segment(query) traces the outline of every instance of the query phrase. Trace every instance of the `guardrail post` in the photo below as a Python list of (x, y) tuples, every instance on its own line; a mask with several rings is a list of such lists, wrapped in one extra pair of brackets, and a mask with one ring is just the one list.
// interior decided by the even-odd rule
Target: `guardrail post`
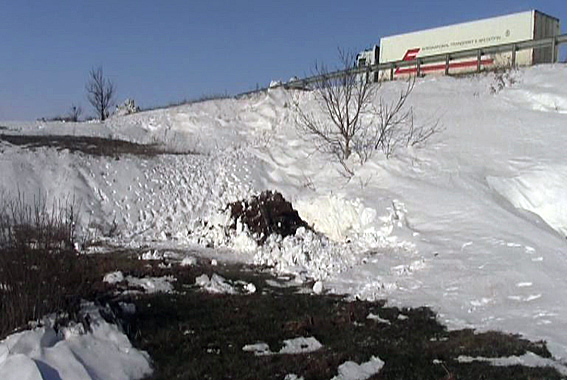
[(477, 54), (477, 73), (480, 73), (481, 69), (481, 65), (482, 53), (481, 49), (478, 49)]
[(516, 53), (517, 49), (516, 44), (513, 44), (512, 47), (511, 69), (515, 69), (516, 65)]
[(420, 77), (421, 75), (421, 63), (419, 58), (417, 58), (417, 64), (416, 71), (417, 77)]
[(395, 64), (391, 64), (393, 65), (390, 68), (390, 80), (393, 81), (394, 79), (394, 70)]
[(449, 54), (446, 54), (445, 61), (445, 75), (449, 75), (450, 56)]
[(556, 59), (556, 39), (557, 38), (553, 37), (551, 43), (551, 63), (555, 63)]

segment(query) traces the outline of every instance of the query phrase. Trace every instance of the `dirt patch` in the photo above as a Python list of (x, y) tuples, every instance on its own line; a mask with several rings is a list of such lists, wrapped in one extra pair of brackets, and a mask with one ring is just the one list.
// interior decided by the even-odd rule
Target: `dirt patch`
[(308, 224), (302, 220), (296, 210), (294, 210), (291, 203), (285, 200), (282, 194), (278, 192), (269, 191), (265, 191), (249, 200), (235, 202), (229, 205), (231, 216), (234, 222), (232, 227), (236, 228), (237, 221), (244, 223), (255, 237), (259, 244), (263, 244), (269, 235), (275, 233), (284, 237), (295, 234), (297, 229), (301, 227), (309, 228)]
[(127, 154), (141, 156), (154, 156), (162, 154), (192, 154), (188, 152), (181, 153), (168, 151), (163, 145), (153, 144), (139, 144), (122, 140), (106, 138), (85, 136), (58, 135), (14, 135), (0, 134), (0, 141), (5, 141), (11, 144), (24, 147), (31, 149), (42, 147), (54, 148), (60, 151), (65, 150), (98, 156), (118, 156)]

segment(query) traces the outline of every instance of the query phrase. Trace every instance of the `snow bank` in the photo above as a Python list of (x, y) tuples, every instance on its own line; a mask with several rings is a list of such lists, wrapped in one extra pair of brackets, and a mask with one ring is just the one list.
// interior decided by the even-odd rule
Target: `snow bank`
[(529, 211), (539, 216), (552, 227), (567, 237), (567, 166), (563, 165), (544, 166), (540, 166), (525, 172), (517, 176), (509, 178), (497, 177), (487, 177), (487, 180), (491, 187), (511, 203), (515, 207)]
[(377, 222), (377, 212), (369, 207), (365, 207), (359, 199), (350, 201), (335, 195), (330, 195), (307, 200), (298, 200), (294, 205), (300, 216), (312, 226), (315, 230), (324, 234), (329, 238), (340, 243), (354, 234), (360, 234), (370, 230), (374, 232)]
[(110, 325), (102, 318), (98, 309), (91, 302), (83, 305), (81, 313), (90, 317), (90, 330), (85, 332), (81, 325), (75, 325), (64, 328), (57, 333), (52, 327), (47, 326), (11, 335), (0, 343), (0, 379), (7, 380), (52, 380), (56, 379), (67, 380), (131, 380), (140, 379), (151, 374), (149, 358), (146, 353), (133, 348), (127, 337), (114, 325)]
[(541, 357), (531, 352), (527, 352), (526, 354), (520, 356), (502, 357), (497, 358), (475, 357), (465, 356), (461, 355), (456, 360), (461, 363), (470, 363), (476, 361), (487, 362), (494, 366), (513, 366), (518, 365), (530, 367), (552, 367), (565, 376), (567, 376), (567, 366), (559, 363), (557, 361), (550, 359)]

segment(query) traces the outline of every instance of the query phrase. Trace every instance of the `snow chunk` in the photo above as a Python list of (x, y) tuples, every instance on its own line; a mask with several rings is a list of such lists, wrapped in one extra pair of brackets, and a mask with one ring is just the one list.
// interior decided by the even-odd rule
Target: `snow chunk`
[(206, 274), (204, 274), (196, 278), (196, 284), (204, 290), (210, 293), (223, 294), (236, 294), (238, 293), (234, 287), (223, 277), (217, 274), (213, 274), (210, 279)]
[(260, 343), (245, 345), (242, 349), (243, 351), (248, 352), (252, 352), (257, 356), (271, 355), (272, 353), (270, 349), (268, 344), (260, 342)]
[(104, 277), (102, 281), (107, 283), (112, 284), (118, 283), (124, 281), (124, 277), (122, 272), (120, 271), (117, 271), (106, 274)]
[(316, 294), (321, 294), (323, 291), (323, 283), (321, 281), (317, 281), (313, 286), (313, 292)]
[(187, 256), (181, 261), (180, 265), (183, 266), (192, 266), (196, 264), (197, 262), (196, 258), (191, 256)]
[[(101, 316), (98, 308), (92, 303), (84, 303), (80, 314), (89, 315), (91, 331), (87, 333), (82, 329), (72, 328), (76, 333), (63, 333), (57, 334), (52, 327), (47, 326), (11, 335), (0, 343), (0, 380), (40, 380), (48, 378), (68, 380), (80, 379), (89, 380), (103, 379), (112, 380), (134, 380), (143, 378), (151, 374), (148, 354), (133, 347), (127, 337), (119, 330), (117, 326), (108, 324)], [(57, 375), (51, 378), (48, 373)]]
[(347, 200), (338, 196), (332, 195), (317, 198), (310, 200), (298, 200), (294, 205), (298, 212), (301, 218), (305, 220), (318, 231), (324, 233), (326, 236), (335, 241), (345, 241), (350, 235), (367, 231), (376, 222), (377, 214), (375, 210), (365, 207), (360, 200)]
[(299, 377), (295, 374), (287, 374), (284, 378), (284, 380), (304, 380), (304, 377)]
[(288, 340), (284, 340), (284, 346), (279, 352), (279, 354), (301, 354), (316, 351), (324, 346), (313, 337), (299, 337), (292, 339)]
[(124, 277), (122, 271), (110, 272), (104, 276), (103, 281), (110, 284), (115, 284), (123, 281), (127, 281), (128, 285), (141, 287), (148, 293), (155, 293), (160, 292), (171, 293), (173, 290), (172, 282), (177, 280), (172, 276), (156, 277), (135, 278), (137, 277), (129, 276)]
[(273, 266), (279, 273), (296, 273), (307, 272), (310, 277), (316, 280), (324, 279), (330, 275), (342, 272), (356, 263), (361, 259), (349, 246), (335, 243), (311, 231), (302, 227), (297, 229), (295, 236), (289, 236), (283, 239), (278, 235), (270, 235), (263, 246), (259, 248), (254, 257), (255, 264)]
[(317, 351), (324, 346), (313, 337), (299, 337), (294, 339), (284, 340), (284, 347), (281, 348), (279, 352), (275, 353), (271, 351), (268, 344), (262, 342), (246, 345), (242, 348), (243, 351), (252, 352), (257, 356), (281, 354), (302, 354)]
[(141, 260), (162, 260), (164, 257), (164, 255), (158, 251), (156, 250), (152, 250), (154, 251), (149, 251), (142, 254), (140, 257)]
[(367, 317), (367, 319), (377, 321), (375, 322), (384, 323), (390, 325), (391, 323), (389, 320), (382, 318), (378, 315), (372, 314), (374, 313), (369, 313)]
[(155, 277), (135, 278), (137, 277), (127, 276), (126, 279), (129, 285), (138, 286), (143, 288), (146, 293), (157, 293), (161, 292), (166, 293), (173, 293), (173, 287), (171, 283), (177, 280), (173, 276)]
[(249, 283), (245, 285), (244, 288), (245, 291), (250, 294), (255, 293), (257, 289), (256, 290), (256, 286), (252, 283)]
[(361, 364), (360, 365), (352, 361), (348, 361), (340, 365), (338, 369), (338, 375), (331, 380), (365, 380), (378, 373), (383, 367), (385, 363), (377, 357), (373, 356), (369, 361)]

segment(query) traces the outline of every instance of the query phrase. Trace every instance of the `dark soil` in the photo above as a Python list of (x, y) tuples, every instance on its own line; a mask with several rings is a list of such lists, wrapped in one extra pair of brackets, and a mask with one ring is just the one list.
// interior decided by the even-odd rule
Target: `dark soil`
[[(531, 342), (520, 337), (496, 332), (476, 333), (472, 330), (449, 331), (437, 321), (435, 314), (429, 308), (402, 309), (384, 306), (384, 302), (349, 302), (339, 296), (306, 294), (299, 292), (311, 288), (313, 284), (282, 287), (273, 283), (285, 284), (284, 280), (274, 277), (263, 268), (235, 264), (212, 266), (209, 260), (199, 259), (196, 265), (185, 267), (163, 260), (142, 261), (137, 258), (145, 250), (121, 250), (114, 253), (83, 255), (65, 260), (74, 266), (73, 270), (54, 264), (52, 276), (68, 276), (64, 282), (66, 288), (75, 285), (82, 290), (73, 296), (111, 305), (115, 313), (106, 315), (110, 322), (119, 323), (137, 348), (147, 351), (153, 360), (154, 374), (147, 379), (283, 379), (286, 374), (293, 373), (306, 379), (330, 379), (337, 374), (337, 368), (346, 361), (365, 362), (376, 355), (386, 364), (373, 379), (562, 379), (554, 368), (533, 368), (521, 366), (497, 367), (485, 362), (460, 363), (457, 359), (460, 355), (490, 358), (524, 354), (529, 351), (544, 357), (551, 357), (544, 342)], [(117, 294), (115, 290), (126, 290), (126, 283), (111, 285), (102, 283), (103, 275), (116, 269), (137, 277), (174, 275), (175, 294)], [(249, 295), (216, 295), (203, 292), (195, 284), (195, 278), (203, 273), (209, 275), (217, 273), (229, 280), (255, 283), (257, 291)], [(243, 345), (266, 342), (274, 353), (280, 350), (285, 339), (314, 336), (324, 347), (313, 353), (261, 356), (242, 351)], [(137, 312), (132, 315), (120, 312), (118, 302), (134, 302)], [(385, 323), (367, 318), (370, 312), (391, 322)], [(61, 274), (55, 270), (61, 267)]]
[(238, 201), (229, 205), (234, 229), (236, 226), (236, 221), (239, 220), (246, 225), (259, 244), (263, 244), (269, 235), (275, 233), (284, 237), (295, 234), (296, 230), (300, 227), (309, 228), (308, 224), (302, 220), (296, 210), (294, 210), (291, 203), (285, 200), (282, 194), (278, 192), (269, 191), (265, 191), (249, 200)]
[[(306, 379), (330, 379), (337, 374), (337, 367), (346, 361), (362, 363), (377, 355), (386, 364), (373, 379), (561, 379), (560, 374), (553, 368), (532, 368), (520, 366), (499, 367), (483, 362), (461, 363), (456, 359), (461, 355), (492, 358), (526, 354), (529, 350), (543, 357), (551, 357), (544, 342), (531, 342), (516, 336), (496, 332), (476, 333), (472, 330), (449, 331), (436, 320), (436, 316), (429, 308), (405, 309), (384, 306), (384, 302), (348, 302), (339, 296), (299, 294), (299, 287), (276, 287), (267, 285), (265, 279), (277, 280), (267, 273), (241, 265), (222, 265), (213, 267), (202, 261), (196, 266), (173, 269), (178, 294), (144, 296), (129, 300), (136, 304), (137, 314), (125, 317), (125, 328), (136, 346), (148, 352), (154, 361), (155, 373), (148, 379), (283, 379), (286, 374), (293, 373)], [(230, 280), (242, 280), (256, 284), (257, 292), (250, 295), (213, 295), (201, 291), (194, 286), (195, 278), (204, 273), (217, 273)], [(262, 342), (267, 343), (275, 353), (283, 346), (284, 339), (313, 336), (325, 346), (320, 350), (307, 354), (259, 356), (241, 350), (244, 345)], [(387, 324), (366, 318), (370, 312), (391, 322)]]
[(25, 147), (29, 149), (44, 147), (54, 148), (58, 150), (63, 150), (67, 149), (71, 152), (81, 152), (85, 154), (97, 156), (118, 156), (127, 154), (148, 157), (163, 154), (181, 154), (165, 150), (163, 146), (156, 144), (139, 144), (122, 140), (97, 137), (62, 135), (58, 136), (54, 135), (18, 135), (0, 134), (0, 141), (5, 141), (11, 144)]

